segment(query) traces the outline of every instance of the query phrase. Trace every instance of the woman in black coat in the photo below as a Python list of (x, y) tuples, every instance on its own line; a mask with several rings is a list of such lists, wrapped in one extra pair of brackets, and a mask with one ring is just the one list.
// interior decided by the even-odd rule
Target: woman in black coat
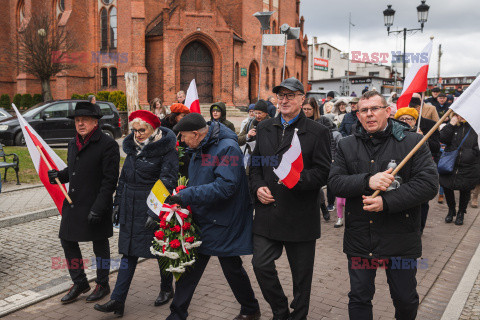
[[(454, 115), (449, 122), (440, 132), (440, 141), (446, 144), (445, 152), (452, 151), (457, 149), (466, 135), (468, 136), (459, 150), (454, 167), (453, 174), (440, 174), (440, 184), (444, 189), (445, 195), (449, 209), (445, 222), (450, 223), (456, 214), (455, 225), (462, 225), (466, 211), (470, 198), (470, 192), (476, 185), (480, 178), (480, 152), (478, 144), (478, 137), (476, 133), (466, 121), (460, 115)], [(460, 197), (458, 213), (456, 213), (456, 206), (454, 194), (454, 190), (460, 190)]]
[[(123, 143), (123, 149), (127, 155), (120, 177), (114, 202), (114, 210), (118, 215), (117, 219), (120, 223), (119, 244), (119, 252), (123, 255), (121, 267), (127, 262), (125, 268), (120, 268), (116, 284), (110, 301), (103, 305), (95, 305), (96, 310), (104, 312), (113, 312), (122, 316), (130, 284), (132, 280), (139, 257), (154, 258), (150, 251), (150, 248), (159, 217), (147, 207), (147, 198), (155, 183), (160, 179), (170, 193), (176, 187), (178, 176), (178, 155), (176, 149), (176, 137), (171, 130), (161, 127), (157, 116), (148, 111), (139, 110), (132, 113), (129, 118), (132, 133), (126, 137)], [(172, 274), (165, 275), (161, 274), (161, 291), (155, 303), (156, 307), (166, 303), (173, 297)]]

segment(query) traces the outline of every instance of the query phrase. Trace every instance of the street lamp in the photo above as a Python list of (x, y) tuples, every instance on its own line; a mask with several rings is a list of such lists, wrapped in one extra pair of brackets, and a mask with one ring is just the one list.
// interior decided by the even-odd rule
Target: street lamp
[(419, 31), (423, 32), (424, 23), (427, 22), (428, 13), (430, 6), (425, 4), (426, 0), (421, 0), (421, 4), (417, 8), (418, 21), (421, 25), (421, 28), (411, 29), (403, 28), (403, 30), (391, 31), (390, 32), (390, 28), (393, 24), (394, 19), (395, 11), (392, 7), (392, 5), (387, 5), (387, 9), (383, 10), (384, 19), (384, 23), (387, 28), (387, 34), (394, 33), (398, 34), (403, 32), (404, 38), (403, 62), (403, 77), (405, 80), (405, 74), (406, 56), (406, 36), (407, 32)]
[(291, 27), (287, 24), (283, 24), (280, 28), (281, 33), (286, 35), (285, 36), (285, 42), (284, 59), (282, 77), (282, 82), (285, 78), (286, 61), (287, 45), (287, 40), (299, 39), (300, 33), (300, 28), (298, 27)]
[(260, 70), (259, 73), (258, 91), (257, 100), (261, 99), (260, 98), (261, 78), (262, 71), (263, 53), (263, 35), (265, 30), (269, 30), (270, 28), (270, 19), (274, 12), (275, 11), (267, 11), (265, 12), (256, 12), (256, 13), (252, 15), (254, 16), (258, 19), (261, 24), (262, 43), (261, 48)]

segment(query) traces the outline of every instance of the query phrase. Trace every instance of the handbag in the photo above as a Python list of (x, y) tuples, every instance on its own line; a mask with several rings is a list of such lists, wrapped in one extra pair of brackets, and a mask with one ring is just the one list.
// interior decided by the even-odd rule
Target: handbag
[(438, 173), (442, 175), (449, 174), (453, 173), (456, 160), (457, 157), (460, 149), (468, 136), (471, 130), (471, 127), (465, 136), (456, 150), (451, 151), (447, 152), (443, 152), (438, 163)]

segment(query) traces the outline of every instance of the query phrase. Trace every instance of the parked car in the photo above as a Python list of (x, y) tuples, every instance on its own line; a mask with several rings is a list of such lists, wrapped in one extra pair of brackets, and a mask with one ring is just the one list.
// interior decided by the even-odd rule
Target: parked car
[(3, 119), (11, 117), (11, 114), (4, 109), (2, 108), (0, 108), (0, 120), (4, 120)]
[[(76, 103), (84, 100), (58, 100), (56, 101), (43, 102), (34, 106), (22, 114), (25, 119), (40, 136), (49, 144), (62, 143), (66, 143), (75, 136), (76, 131), (73, 119), (66, 118), (73, 113)], [(115, 139), (122, 137), (120, 115), (112, 102), (97, 101), (104, 116), (100, 119), (99, 124), (103, 132)], [(0, 121), (0, 143), (7, 145), (24, 145), (25, 143), (19, 122), (15, 115)]]
[[(325, 100), (327, 96), (327, 93), (332, 90), (311, 90), (306, 93), (306, 100), (312, 97), (316, 98), (319, 105), (324, 103)], [(341, 95), (339, 92), (335, 91), (333, 91), (335, 95), (335, 99), (336, 97), (340, 97)]]

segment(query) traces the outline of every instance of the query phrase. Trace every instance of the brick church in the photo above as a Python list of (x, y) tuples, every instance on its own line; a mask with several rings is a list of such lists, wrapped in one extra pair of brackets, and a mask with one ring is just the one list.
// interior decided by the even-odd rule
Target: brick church
[[(39, 6), (50, 6), (52, 14), (56, 16), (59, 27), (67, 28), (75, 34), (79, 47), (78, 52), (70, 53), (70, 61), (77, 64), (75, 68), (60, 73), (50, 80), (54, 99), (70, 98), (73, 93), (81, 94), (106, 90), (125, 90), (124, 72), (138, 72), (140, 105), (147, 105), (154, 97), (159, 97), (167, 104), (174, 102), (176, 91), (187, 89), (191, 79), (195, 78), (201, 103), (223, 101), (230, 105), (243, 106), (257, 99), (261, 48), (260, 22), (252, 15), (258, 11), (275, 11), (271, 19), (271, 33), (280, 33), (280, 26), (286, 23), (293, 27), (301, 27), (300, 40), (288, 40), (285, 77), (295, 76), (307, 85), (307, 39), (303, 32), (304, 18), (299, 16), (300, 0), (65, 0), (4, 0), (2, 4), (3, 17), (0, 21), (0, 41), (3, 47), (0, 51), (0, 94), (7, 93), (11, 96), (17, 93), (41, 93), (40, 82), (31, 76), (20, 72), (15, 62), (8, 58), (8, 54), (17, 50), (17, 34), (28, 22)], [(264, 47), (260, 97), (269, 96), (273, 87), (282, 80), (284, 47)]]

